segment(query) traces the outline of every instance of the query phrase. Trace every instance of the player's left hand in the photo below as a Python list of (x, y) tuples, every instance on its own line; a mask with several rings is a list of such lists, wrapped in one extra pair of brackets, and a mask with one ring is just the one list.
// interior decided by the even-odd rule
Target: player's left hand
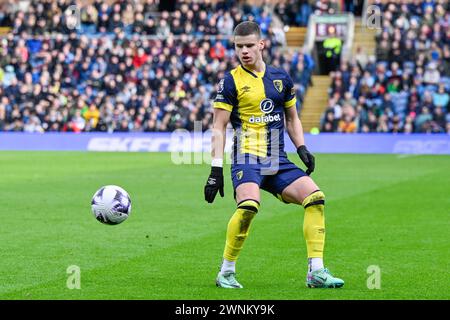
[(302, 145), (297, 148), (297, 152), (300, 158), (307, 168), (306, 174), (309, 175), (314, 171), (315, 167), (315, 159), (313, 155), (308, 151), (305, 145)]
[(220, 193), (221, 197), (224, 197), (224, 189), (223, 172), (223, 168), (221, 167), (213, 167), (215, 166), (211, 167), (211, 173), (204, 188), (204, 191), (205, 199), (208, 203), (212, 203), (214, 200), (218, 192)]

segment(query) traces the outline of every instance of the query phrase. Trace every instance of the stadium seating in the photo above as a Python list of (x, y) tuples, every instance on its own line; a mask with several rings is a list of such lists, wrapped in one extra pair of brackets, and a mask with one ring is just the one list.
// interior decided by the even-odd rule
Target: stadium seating
[(328, 106), (321, 119), (321, 132), (357, 132), (428, 133), (450, 133), (450, 109), (449, 104), (450, 82), (450, 35), (448, 22), (450, 15), (448, 2), (440, 0), (438, 1), (404, 1), (400, 4), (384, 1), (376, 1), (382, 12), (381, 24), (376, 37), (376, 56), (364, 56), (342, 63), (339, 70), (330, 74), (332, 84), (329, 90), (329, 101)]
[(255, 6), (250, 2), (239, 6), (237, 1), (198, 1), (190, 6), (187, 1), (177, 1), (175, 12), (158, 11), (158, 1), (146, 0), (139, 2), (124, 0), (118, 2), (94, 0), (78, 8), (70, 7), (71, 1), (32, 0), (29, 6), (19, 7), (20, 1), (9, 1), (0, 23), (10, 27), (10, 32), (3, 38), (0, 47), (0, 131), (25, 131), (29, 132), (70, 131), (76, 132), (89, 131), (123, 132), (136, 131), (172, 131), (179, 128), (193, 130), (195, 121), (202, 121), (204, 131), (210, 127), (212, 118), (211, 102), (214, 97), (215, 85), (225, 72), (237, 64), (229, 37), (235, 25), (244, 20), (258, 20), (267, 39), (266, 61), (289, 72), (295, 81), (300, 103), (307, 89), (311, 72), (311, 59), (299, 50), (286, 50), (283, 27), (270, 6)]

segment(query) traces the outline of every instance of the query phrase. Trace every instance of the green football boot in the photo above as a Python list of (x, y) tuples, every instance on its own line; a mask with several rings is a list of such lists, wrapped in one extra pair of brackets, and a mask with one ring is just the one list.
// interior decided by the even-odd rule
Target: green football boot
[(333, 277), (327, 268), (324, 268), (308, 273), (307, 278), (306, 285), (310, 288), (339, 288), (343, 286), (345, 282), (341, 279)]
[(216, 279), (216, 285), (217, 287), (226, 288), (243, 288), (243, 286), (237, 281), (235, 277), (237, 275), (233, 272), (226, 272), (223, 274), (219, 274)]

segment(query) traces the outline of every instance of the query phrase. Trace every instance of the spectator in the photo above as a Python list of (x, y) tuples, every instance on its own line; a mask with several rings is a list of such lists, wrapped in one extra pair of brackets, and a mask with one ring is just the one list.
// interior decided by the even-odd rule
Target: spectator
[(212, 59), (216, 59), (221, 60), (225, 57), (225, 48), (220, 41), (219, 41), (215, 43), (213, 47), (211, 47), (210, 52), (210, 56)]
[(436, 107), (433, 114), (433, 121), (438, 132), (445, 132), (446, 122), (446, 117), (442, 107)]
[(448, 107), (450, 98), (448, 93), (445, 90), (445, 88), (443, 84), (440, 84), (439, 87), (438, 91), (433, 94), (433, 104), (434, 106), (443, 108), (445, 110), (449, 110), (449, 108)]
[(437, 71), (437, 67), (436, 63), (432, 62), (427, 65), (426, 70), (423, 77), (423, 82), (426, 84), (436, 86), (439, 84), (440, 80), (440, 74), (438, 70)]
[(339, 121), (338, 130), (338, 132), (349, 133), (355, 133), (357, 128), (356, 124), (354, 120), (351, 115), (347, 114)]
[(320, 131), (323, 132), (334, 132), (337, 130), (338, 124), (334, 116), (334, 112), (331, 110), (330, 110), (325, 113), (325, 118), (321, 126)]
[(227, 36), (231, 36), (233, 32), (234, 26), (234, 22), (229, 12), (225, 12), (224, 15), (220, 16), (220, 17), (217, 22), (217, 27), (219, 31), (220, 34)]

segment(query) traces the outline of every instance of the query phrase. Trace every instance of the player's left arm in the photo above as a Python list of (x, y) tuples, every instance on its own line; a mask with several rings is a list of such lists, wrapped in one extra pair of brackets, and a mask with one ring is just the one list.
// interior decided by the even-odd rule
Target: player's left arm
[(288, 79), (287, 84), (287, 96), (285, 99), (285, 109), (286, 129), (290, 138), (297, 150), (298, 155), (307, 168), (306, 173), (309, 175), (314, 171), (315, 167), (315, 160), (314, 156), (310, 153), (306, 147), (304, 137), (303, 128), (297, 112), (296, 105), (295, 89), (294, 91), (293, 86), (292, 80)]
[(294, 106), (287, 108), (285, 108), (286, 128), (289, 136), (295, 147), (297, 148), (305, 144), (303, 130), (301, 122), (298, 116), (297, 111), (295, 105)]

